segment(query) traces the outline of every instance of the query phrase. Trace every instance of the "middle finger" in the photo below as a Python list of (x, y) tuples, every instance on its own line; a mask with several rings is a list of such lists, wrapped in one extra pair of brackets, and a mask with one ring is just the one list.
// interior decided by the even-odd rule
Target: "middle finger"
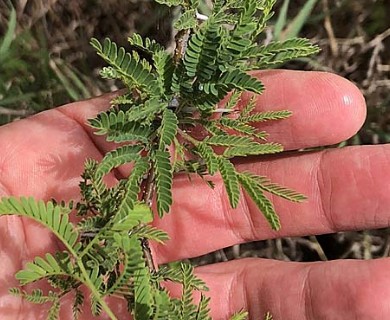
[(245, 242), (285, 236), (296, 236), (314, 234), (321, 234), (339, 231), (388, 227), (390, 217), (390, 187), (388, 183), (390, 176), (390, 170), (386, 170), (390, 153), (390, 146), (362, 146), (316, 152), (292, 154), (261, 162), (250, 160), (237, 164), (237, 169), (241, 171), (248, 170), (257, 174), (267, 176), (273, 181), (308, 195), (308, 201), (301, 203), (293, 203), (278, 197), (271, 198), (281, 219), (282, 227), (279, 232), (272, 231), (262, 214), (247, 196), (243, 195), (237, 209), (232, 209), (229, 204), (222, 181), (219, 177), (214, 177), (215, 188), (211, 189), (200, 179), (194, 177), (190, 183), (185, 175), (174, 181), (172, 213), (156, 222), (156, 226), (168, 232), (171, 238), (165, 245), (156, 247), (159, 263), (197, 256), (236, 244)]

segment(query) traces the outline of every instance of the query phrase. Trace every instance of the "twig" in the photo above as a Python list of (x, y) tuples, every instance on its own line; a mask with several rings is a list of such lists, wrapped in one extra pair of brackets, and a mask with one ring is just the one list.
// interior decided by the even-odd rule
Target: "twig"
[(184, 30), (180, 30), (175, 37), (176, 47), (174, 51), (174, 55), (173, 58), (175, 65), (177, 65), (183, 57), (186, 49), (190, 33), (190, 29), (186, 29)]
[(208, 20), (208, 16), (207, 16), (203, 14), (198, 13), (200, 12), (196, 12), (196, 18), (201, 21), (206, 21)]
[[(153, 167), (151, 167), (147, 175), (146, 179), (146, 183), (142, 200), (151, 208), (155, 186), (155, 173)], [(141, 241), (142, 246), (144, 255), (150, 272), (154, 272), (158, 270), (158, 266), (155, 262), (151, 251), (149, 243), (147, 239), (143, 238)]]
[(335, 57), (339, 56), (338, 47), (333, 29), (332, 24), (330, 17), (329, 5), (328, 0), (323, 0), (323, 9), (325, 14), (324, 25), (325, 28), (328, 35), (331, 51), (333, 56)]
[(0, 114), (3, 115), (23, 116), (26, 116), (32, 114), (32, 112), (28, 110), (18, 110), (10, 109), (3, 107), (0, 106)]
[(179, 128), (178, 131), (179, 134), (188, 141), (192, 143), (194, 146), (198, 146), (200, 142), (200, 141), (197, 140)]
[[(174, 52), (173, 59), (176, 66), (183, 57), (185, 52), (190, 33), (190, 30), (180, 30), (175, 37), (176, 47)], [(142, 199), (147, 206), (151, 207), (155, 188), (155, 173), (152, 166), (149, 171), (145, 180), (146, 182)], [(158, 269), (158, 265), (155, 264), (148, 240), (146, 239), (142, 239), (141, 242), (145, 259), (146, 259), (148, 267), (150, 272), (154, 272)], [(179, 101), (174, 100), (178, 107), (179, 105)]]

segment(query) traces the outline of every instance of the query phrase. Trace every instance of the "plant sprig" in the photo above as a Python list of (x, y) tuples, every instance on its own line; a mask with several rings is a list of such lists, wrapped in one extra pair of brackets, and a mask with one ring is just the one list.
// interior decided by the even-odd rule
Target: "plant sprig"
[[(55, 290), (45, 295), (38, 289), (30, 293), (16, 288), (10, 291), (34, 303), (53, 303), (47, 319), (58, 319), (61, 298), (71, 292), (75, 293), (73, 310), (76, 319), (85, 298), (79, 286), (84, 285), (90, 290), (91, 310), (95, 316), (104, 311), (112, 320), (118, 318), (103, 299), (108, 296), (121, 296), (128, 302), (128, 310), (135, 320), (163, 319), (202, 320), (211, 319), (209, 313), (209, 299), (202, 292), (200, 301), (196, 304), (192, 298), (193, 291), (207, 291), (206, 283), (195, 276), (191, 265), (183, 263), (161, 267), (155, 265), (149, 247), (149, 241), (165, 242), (169, 237), (165, 232), (150, 226), (155, 214), (161, 218), (170, 211), (172, 204), (172, 181), (176, 173), (197, 174), (207, 182), (207, 176), (221, 175), (231, 207), (236, 208), (244, 190), (252, 199), (274, 230), (280, 230), (280, 220), (271, 201), (267, 197), (268, 192), (297, 203), (306, 199), (303, 195), (249, 172), (238, 172), (230, 160), (235, 157), (275, 154), (283, 151), (282, 144), (266, 141), (267, 134), (259, 129), (262, 122), (286, 119), (292, 115), (288, 110), (266, 111), (255, 111), (255, 95), (240, 112), (234, 108), (245, 90), (259, 95), (265, 90), (262, 82), (246, 72), (260, 67), (269, 67), (318, 52), (318, 48), (304, 39), (296, 39), (259, 46), (258, 42), (267, 22), (271, 17), (275, 0), (216, 0), (211, 15), (206, 18), (197, 14), (198, 0), (155, 0), (162, 4), (181, 7), (182, 13), (175, 25), (178, 30), (176, 38), (177, 46), (173, 56), (153, 40), (135, 34), (129, 37), (130, 52), (107, 39), (102, 42), (92, 38), (91, 44), (108, 65), (101, 70), (102, 77), (122, 81), (129, 91), (114, 99), (111, 108), (88, 122), (96, 134), (105, 136), (107, 140), (121, 145), (107, 153), (101, 161), (87, 160), (80, 185), (82, 200), (76, 204), (69, 204), (38, 201), (31, 198), (3, 198), (0, 204), (0, 215), (14, 214), (30, 217), (50, 229), (65, 245), (67, 251), (36, 258), (15, 275), (22, 286), (45, 278)], [(127, 177), (110, 188), (105, 183), (103, 178), (113, 170), (125, 164), (131, 164), (132, 168)], [(173, 299), (161, 284), (164, 280), (182, 284), (182, 297)], [(74, 208), (82, 219), (77, 225), (69, 222), (69, 213)], [(202, 128), (209, 133), (202, 140), (194, 136), (194, 127)], [(243, 311), (231, 316), (235, 320), (247, 318), (247, 312)], [(229, 92), (233, 92), (224, 105), (216, 106)], [(157, 203), (157, 212), (153, 213), (151, 207), (153, 197)]]

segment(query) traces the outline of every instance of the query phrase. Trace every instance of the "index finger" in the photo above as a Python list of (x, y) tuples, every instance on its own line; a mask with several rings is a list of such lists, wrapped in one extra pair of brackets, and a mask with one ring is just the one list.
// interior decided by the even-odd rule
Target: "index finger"
[[(357, 184), (354, 189), (347, 189), (348, 180), (342, 181), (345, 177), (353, 175), (361, 165), (357, 160), (366, 150), (360, 149), (355, 151), (345, 150), (327, 154), (317, 153), (278, 157), (268, 157), (266, 161), (252, 158), (237, 164), (240, 171), (247, 170), (270, 177), (272, 181), (292, 188), (307, 195), (310, 200), (304, 204), (297, 204), (274, 198), (279, 213), (282, 219), (282, 230), (278, 233), (272, 232), (256, 206), (247, 198), (243, 197), (238, 208), (234, 211), (230, 208), (222, 181), (217, 177), (213, 180), (216, 186), (214, 190), (210, 190), (201, 179), (193, 179), (190, 185), (184, 177), (177, 179), (174, 185), (174, 203), (171, 214), (156, 224), (167, 231), (173, 239), (165, 246), (159, 246), (158, 251), (162, 261), (167, 261), (196, 256), (241, 242), (260, 240), (268, 237), (302, 235), (363, 227), (368, 222), (370, 213), (362, 210), (368, 203), (355, 201), (351, 208), (362, 214), (354, 216), (351, 209), (346, 217), (342, 215), (348, 208), (348, 199), (355, 199), (354, 194), (363, 194), (369, 185), (373, 193), (372, 184)], [(365, 116), (365, 105), (363, 97), (356, 87), (347, 81), (332, 74), (272, 71), (264, 73), (262, 78), (268, 89), (257, 100), (257, 110), (268, 110), (277, 105), (288, 104), (288, 109), (293, 110), (294, 114), (290, 119), (262, 125), (270, 134), (271, 140), (281, 142), (290, 149), (337, 143), (352, 136), (361, 125)], [(345, 204), (331, 207), (338, 197), (328, 198), (336, 190), (345, 200)], [(383, 226), (383, 221), (376, 223), (369, 226)], [(378, 186), (383, 184), (384, 179), (380, 179)], [(326, 182), (318, 179), (326, 176)], [(372, 196), (371, 202), (378, 201)]]

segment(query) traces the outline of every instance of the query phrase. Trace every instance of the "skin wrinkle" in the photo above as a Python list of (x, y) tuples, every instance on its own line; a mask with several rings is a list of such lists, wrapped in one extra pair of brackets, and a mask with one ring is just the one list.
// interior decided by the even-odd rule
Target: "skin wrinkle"
[(302, 293), (302, 302), (301, 302), (303, 306), (305, 311), (304, 312), (306, 320), (317, 320), (314, 316), (313, 309), (312, 288), (311, 281), (311, 275), (314, 266), (309, 266), (307, 269), (306, 273), (303, 280)]
[(319, 207), (318, 207), (327, 224), (327, 226), (332, 232), (337, 230), (336, 224), (333, 218), (332, 205), (332, 201), (331, 203), (332, 196), (331, 179), (327, 179), (329, 180), (327, 185), (330, 186), (329, 192), (328, 205), (329, 210), (325, 210), (326, 206), (324, 202), (325, 198), (325, 194), (326, 186), (324, 177), (325, 173), (323, 164), (326, 157), (325, 155), (329, 155), (329, 150), (325, 150), (321, 152), (320, 151), (316, 167), (317, 168), (316, 177), (315, 182), (316, 180), (316, 187), (318, 194), (318, 198), (315, 200), (318, 200)]
[[(233, 226), (231, 226), (234, 233), (239, 241), (244, 242), (250, 241), (250, 239), (252, 239), (256, 238), (257, 232), (255, 226), (253, 222), (251, 210), (249, 208), (248, 202), (251, 201), (249, 198), (248, 194), (243, 190), (241, 184), (240, 186), (241, 194), (241, 198), (240, 202), (242, 210), (242, 216), (247, 220), (251, 234), (248, 239), (248, 237), (244, 234), (248, 231), (246, 230), (242, 230), (239, 228), (235, 228), (233, 224)], [(228, 221), (232, 221), (229, 218)]]
[[(0, 191), (5, 191), (5, 194), (1, 194), (1, 196), (7, 196), (12, 195), (14, 194), (12, 190), (11, 186), (5, 184), (5, 183), (2, 178), (0, 181)], [(1, 161), (2, 166), (4, 166), (5, 165), (7, 161), (6, 157), (7, 156), (9, 156), (9, 152), (6, 152), (5, 154), (6, 156), (3, 156), (4, 153), (2, 153), (2, 157)], [(2, 169), (0, 172), (4, 170), (3, 167)], [(1, 176), (2, 177), (3, 177), (2, 173)]]
[[(380, 211), (380, 203), (378, 199), (374, 199), (376, 200), (374, 209), (373, 210), (373, 217), (374, 223), (375, 225), (379, 225), (381, 222), (381, 220), (378, 214)], [(372, 161), (369, 161), (369, 165), (368, 176), (371, 181), (371, 184), (374, 185), (375, 183), (375, 179), (373, 175), (373, 167), (372, 169), (373, 164)], [(388, 154), (381, 149), (382, 156), (388, 160), (386, 161), (385, 162), (385, 163), (389, 163), (389, 159), (390, 161)]]
[(8, 187), (1, 179), (0, 182), (0, 187), (1, 195), (0, 195), (1, 197), (6, 196), (8, 196), (12, 194), (10, 190), (11, 190), (10, 187)]
[[(222, 205), (222, 211), (226, 217), (226, 225), (227, 223), (229, 229), (239, 241), (243, 241), (240, 233), (237, 229), (233, 222), (230, 218), (234, 213), (235, 209), (231, 208), (229, 200), (227, 199), (227, 195), (224, 188), (221, 188), (220, 194), (219, 196), (220, 202)], [(223, 198), (224, 199), (226, 200), (224, 202)]]
[[(53, 110), (57, 111), (67, 119), (77, 124), (77, 126), (81, 128), (81, 129), (88, 137), (90, 142), (93, 146), (98, 152), (101, 157), (103, 158), (105, 153), (105, 150), (100, 147), (99, 144), (97, 144), (93, 138), (94, 137), (93, 133), (86, 129), (86, 128), (78, 119), (67, 114), (63, 109), (59, 108)], [(120, 168), (114, 168), (110, 173), (115, 179), (116, 181), (124, 178), (124, 177), (119, 169)]]
[[(356, 175), (354, 171), (352, 174), (352, 177), (353, 181), (351, 181), (350, 185), (354, 186), (355, 191), (356, 189), (357, 184), (358, 186), (358, 180), (356, 179)], [(351, 227), (355, 230), (358, 229), (358, 225), (356, 224), (359, 223), (355, 221), (355, 225), (354, 225)], [(342, 226), (340, 226), (337, 228), (338, 230), (342, 229)], [(367, 217), (366, 220), (368, 221)]]
[(232, 314), (238, 310), (230, 309), (236, 304), (237, 300), (237, 293), (239, 289), (241, 291), (240, 298), (242, 298), (241, 302), (243, 306), (250, 306), (249, 301), (248, 286), (242, 285), (242, 283), (246, 283), (246, 279), (247, 271), (246, 265), (242, 265), (244, 266), (240, 268), (238, 272), (235, 272), (232, 278), (229, 288), (229, 295), (228, 299), (229, 313)]
[[(244, 230), (238, 231), (236, 232), (241, 234), (240, 239), (246, 241), (244, 242), (252, 241), (255, 239), (259, 238), (259, 234), (254, 222), (255, 221), (254, 216), (259, 214), (263, 215), (259, 209), (255, 210), (250, 210), (249, 203), (253, 201), (250, 196), (243, 190), (243, 202), (245, 202), (245, 207), (244, 207), (247, 211), (243, 212), (248, 221), (250, 226), (250, 230), (251, 234), (243, 236)], [(269, 170), (269, 162), (262, 162), (264, 173), (261, 174), (261, 176), (268, 176)], [(245, 171), (256, 172), (256, 164), (254, 161)], [(273, 198), (272, 194), (267, 195), (273, 203)], [(264, 222), (269, 225), (264, 216)], [(240, 187), (242, 189), (241, 184)]]
[(95, 143), (94, 139), (92, 139), (92, 135), (91, 132), (88, 131), (82, 123), (81, 123), (75, 118), (67, 114), (63, 109), (59, 108), (55, 109), (53, 109), (53, 111), (57, 111), (59, 113), (67, 119), (77, 124), (77, 126), (81, 128), (84, 133), (88, 136), (90, 141), (94, 146), (99, 153), (99, 154), (103, 156), (104, 152), (105, 153), (99, 145)]

